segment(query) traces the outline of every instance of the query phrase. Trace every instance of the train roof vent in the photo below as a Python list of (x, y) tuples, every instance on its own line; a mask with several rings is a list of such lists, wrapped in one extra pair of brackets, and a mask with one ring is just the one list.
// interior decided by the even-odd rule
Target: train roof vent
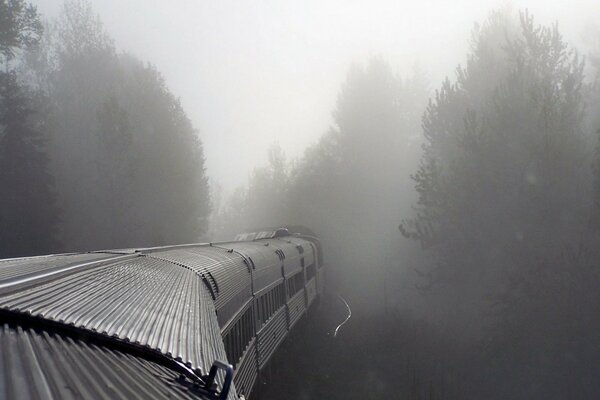
[(244, 264), (248, 267), (248, 271), (255, 270), (256, 268), (256, 267), (251, 257), (247, 256), (244, 256), (243, 259)]
[(280, 260), (284, 260), (285, 259), (285, 255), (283, 251), (279, 249), (278, 249), (276, 250), (275, 251), (275, 252), (278, 256), (280, 259)]
[(214, 301), (218, 295), (220, 291), (219, 287), (211, 272), (205, 269), (204, 269), (201, 274), (202, 281), (203, 281), (209, 290), (213, 298)]

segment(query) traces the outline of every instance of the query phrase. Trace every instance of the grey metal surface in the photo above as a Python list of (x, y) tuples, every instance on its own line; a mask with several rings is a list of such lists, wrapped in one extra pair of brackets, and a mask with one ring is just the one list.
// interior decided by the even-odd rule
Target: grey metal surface
[(287, 306), (289, 318), (289, 330), (291, 330), (294, 326), (300, 319), (306, 311), (306, 305), (304, 289), (302, 289), (296, 294), (288, 301)]
[[(23, 259), (0, 260), (0, 309), (29, 318), (38, 318), (74, 327), (74, 331), (89, 331), (120, 342), (131, 342), (137, 347), (149, 349), (206, 373), (214, 360), (227, 360), (222, 337), (234, 324), (244, 307), (256, 306), (255, 294), (271, 290), (286, 277), (300, 272), (317, 259), (315, 246), (309, 241), (295, 237), (230, 243), (187, 245), (137, 250), (128, 249), (80, 254), (48, 256)], [(29, 385), (27, 396), (48, 398), (83, 397), (78, 390), (98, 398), (173, 397), (192, 397), (196, 394), (184, 384), (172, 380), (178, 376), (168, 368), (134, 356), (79, 342), (75, 339), (54, 334), (0, 325), (0, 396), (11, 397), (6, 385)], [(312, 302), (317, 291), (322, 291), (324, 271), (318, 268), (317, 279), (313, 279), (269, 319), (250, 343), (234, 374), (234, 381), (247, 395), (257, 379), (258, 366), (264, 367), (288, 332), (306, 311), (306, 301)], [(148, 391), (133, 389), (133, 395), (127, 390), (137, 387), (116, 371), (128, 374), (131, 367), (136, 369), (135, 379), (152, 388)], [(66, 385), (68, 396), (55, 396), (53, 385)], [(237, 398), (233, 387), (229, 399)], [(89, 368), (92, 361), (100, 364)], [(117, 370), (106, 371), (107, 365)], [(81, 370), (72, 370), (73, 364)]]
[(190, 379), (181, 379), (178, 373), (162, 365), (119, 351), (105, 348), (76, 339), (43, 330), (26, 328), (0, 323), (0, 399), (79, 399), (83, 398), (106, 399), (170, 399), (174, 398), (189, 399), (201, 399), (198, 393), (193, 390)]
[(31, 257), (6, 259), (0, 260), (0, 294), (3, 287), (7, 287), (15, 284), (20, 281), (36, 278), (56, 272), (64, 270), (74, 270), (81, 266), (118, 257), (118, 254), (94, 253), (84, 253), (82, 254), (72, 254), (54, 255)]
[(306, 282), (305, 291), (307, 300), (307, 304), (309, 308), (314, 301), (317, 295), (317, 280), (318, 279), (314, 278)]
[(214, 298), (214, 304), (217, 311), (220, 326), (224, 327), (252, 297), (251, 277), (250, 268), (245, 262), (243, 257), (239, 254), (224, 248), (206, 245), (190, 247), (151, 252), (148, 256), (177, 264), (194, 272), (210, 287)]
[(234, 377), (237, 393), (240, 395), (245, 395), (247, 399), (250, 395), (258, 374), (257, 363), (256, 337), (249, 344), (244, 356), (236, 370)]
[(235, 242), (227, 244), (253, 261), (254, 268), (252, 272), (253, 290), (255, 294), (272, 284), (283, 277), (283, 262), (275, 252), (278, 249), (270, 246), (268, 241), (261, 240), (252, 242)]
[(143, 256), (118, 262), (79, 272), (14, 293), (0, 297), (0, 309), (36, 316), (138, 344), (179, 360), (206, 373), (215, 359), (226, 360), (218, 325), (214, 317), (215, 309), (210, 295), (197, 275), (190, 270), (173, 264)]
[(324, 293), (325, 285), (325, 270), (321, 267), (317, 269), (317, 290), (319, 294), (323, 294)]
[(295, 244), (288, 241), (284, 239), (269, 239), (268, 241), (271, 247), (281, 250), (285, 254), (285, 259), (283, 260), (284, 270), (284, 275), (288, 277), (302, 270), (301, 260), (302, 258)]
[(303, 250), (303, 256), (305, 260), (305, 265), (307, 266), (315, 262), (315, 247), (313, 243), (304, 239), (297, 237), (291, 236), (281, 239), (286, 240), (296, 245), (297, 246), (301, 246)]
[(288, 334), (286, 308), (284, 305), (270, 318), (257, 334), (258, 342), (258, 359), (260, 368), (264, 367)]

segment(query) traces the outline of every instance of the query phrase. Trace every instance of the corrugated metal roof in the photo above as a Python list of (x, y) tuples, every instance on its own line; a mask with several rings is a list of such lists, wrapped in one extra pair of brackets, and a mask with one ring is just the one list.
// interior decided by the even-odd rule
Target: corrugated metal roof
[(190, 270), (167, 262), (143, 256), (139, 256), (132, 259), (124, 260), (75, 273), (4, 296), (0, 296), (0, 308), (14, 312), (32, 315), (59, 322), (139, 344), (180, 360), (206, 373), (215, 359), (226, 360), (225, 353), (216, 321), (214, 305), (209, 293), (199, 277)]
[(252, 260), (254, 267), (252, 274), (253, 284), (253, 291), (256, 293), (272, 284), (283, 277), (282, 270), (282, 261), (275, 252), (276, 248), (270, 247), (266, 241), (256, 241), (252, 242), (233, 242), (220, 244), (223, 246), (232, 248), (248, 257)]
[(283, 238), (279, 240), (285, 240), (303, 248), (303, 255), (305, 259), (305, 267), (313, 263), (315, 259), (316, 251), (316, 246), (311, 242), (307, 240), (298, 237), (291, 236)]
[(196, 273), (210, 289), (215, 299), (215, 307), (218, 313), (219, 321), (221, 326), (231, 319), (244, 304), (252, 298), (251, 278), (249, 267), (242, 256), (234, 251), (222, 247), (203, 245), (203, 246), (179, 248), (152, 252), (148, 256), (180, 265)]
[(267, 240), (270, 246), (276, 249), (282, 250), (285, 255), (285, 259), (283, 261), (284, 269), (284, 273), (286, 277), (288, 277), (302, 270), (301, 261), (300, 263), (301, 258), (300, 254), (296, 246), (297, 244), (287, 241), (285, 237), (281, 239), (271, 239)]
[(6, 324), (0, 324), (0, 399), (79, 399), (84, 398), (107, 399), (168, 399), (172, 398), (191, 399), (203, 398), (195, 391), (190, 379), (185, 379), (178, 373), (160, 364), (116, 350), (88, 343), (78, 339), (40, 329), (27, 328)]
[(0, 260), (0, 282), (5, 284), (15, 280), (24, 278), (30, 276), (38, 276), (42, 273), (46, 273), (58, 269), (63, 269), (66, 267), (77, 266), (91, 262), (105, 260), (119, 256), (115, 254), (97, 253), (85, 253), (83, 254), (71, 254), (18, 258)]

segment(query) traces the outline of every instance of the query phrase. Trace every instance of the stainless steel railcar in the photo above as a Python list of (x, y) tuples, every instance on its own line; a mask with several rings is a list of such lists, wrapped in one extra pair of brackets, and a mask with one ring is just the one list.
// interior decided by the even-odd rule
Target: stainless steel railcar
[[(324, 272), (319, 241), (312, 236), (290, 235), (283, 231), (273, 230), (254, 235), (254, 240), (211, 244), (197, 244), (144, 249), (132, 249), (0, 260), (0, 398), (167, 398), (236, 399), (241, 396), (250, 397), (260, 374), (288, 333), (322, 293)], [(227, 360), (233, 369), (226, 365), (214, 360)]]

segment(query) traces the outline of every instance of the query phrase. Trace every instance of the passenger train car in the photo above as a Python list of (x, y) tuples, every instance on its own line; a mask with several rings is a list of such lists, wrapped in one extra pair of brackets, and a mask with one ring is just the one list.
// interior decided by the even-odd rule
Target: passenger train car
[(273, 229), (239, 235), (238, 241), (138, 249), (127, 249), (0, 260), (0, 398), (12, 399), (17, 398), (184, 398), (229, 400), (255, 398), (258, 378), (278, 347), (302, 317), (319, 299), (325, 286), (321, 247), (317, 238), (304, 234), (291, 234), (285, 229)]

